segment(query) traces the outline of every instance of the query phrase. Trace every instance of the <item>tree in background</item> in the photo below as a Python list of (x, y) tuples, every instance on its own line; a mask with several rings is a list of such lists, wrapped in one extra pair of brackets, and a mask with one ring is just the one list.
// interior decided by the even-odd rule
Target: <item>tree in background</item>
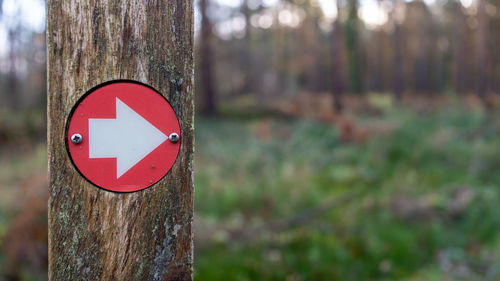
[(465, 92), (466, 86), (466, 74), (465, 70), (466, 68), (465, 57), (466, 41), (465, 43), (466, 29), (466, 19), (461, 2), (458, 0), (453, 0), (452, 2), (453, 16), (454, 14), (453, 25), (453, 35), (452, 39), (453, 47), (453, 81), (454, 89), (457, 93), (461, 93)]
[(243, 86), (243, 93), (247, 94), (255, 91), (254, 83), (255, 85), (253, 58), (253, 41), (251, 19), (253, 12), (250, 8), (250, 0), (244, 0), (241, 5), (241, 11), (244, 17), (245, 21), (245, 34), (243, 39), (244, 41), (242, 57), (242, 65), (245, 72)]
[(322, 47), (318, 22), (320, 18), (321, 12), (317, 6), (314, 6), (311, 0), (306, 0), (301, 6), (306, 16), (299, 30), (299, 40), (300, 48), (299, 52), (301, 69), (303, 69), (301, 77), (303, 81), (304, 88), (309, 92), (318, 92), (321, 87), (323, 78), (320, 72), (320, 56)]
[(18, 47), (19, 25), (15, 28), (8, 31), (9, 48), (8, 53), (8, 62), (9, 70), (7, 76), (6, 95), (10, 109), (13, 110), (18, 110), (20, 106), (19, 86), (16, 67), (18, 59)]
[(477, 28), (477, 53), (476, 86), (477, 95), (484, 101), (486, 98), (487, 87), (488, 47), (488, 16), (486, 12), (486, 4), (487, 4), (485, 0), (477, 0), (478, 9), (477, 14), (478, 27)]
[[(272, 26), (272, 38), (271, 36), (272, 44), (272, 61), (273, 85), (272, 89), (274, 93), (274, 96), (282, 96), (284, 89), (284, 82), (286, 74), (283, 70), (286, 65), (286, 44), (285, 29), (279, 21), (279, 15), (280, 9), (276, 7), (273, 12), (273, 17), (277, 20), (276, 24)], [(284, 0), (277, 0), (277, 7), (284, 7)]]
[[(493, 79), (500, 70), (499, 56), (495, 51), (495, 40), (488, 39), (483, 45), (487, 57), (482, 59), (486, 67), (479, 67), (479, 21), (475, 6), (465, 7), (454, 0), (429, 4), (423, 1), (380, 0), (374, 11), (357, 13), (367, 3), (356, 0), (347, 0), (340, 3), (338, 12), (342, 21), (330, 23), (327, 14), (323, 14), (317, 0), (281, 0), (272, 2), (257, 0), (245, 0), (238, 6), (226, 6), (210, 20), (216, 20), (221, 27), (219, 37), (212, 35), (212, 49), (217, 55), (216, 70), (226, 79), (220, 79), (213, 86), (218, 95), (240, 99), (232, 93), (245, 93), (255, 97), (251, 100), (263, 106), (269, 102), (292, 98), (299, 93), (321, 93), (328, 89), (333, 97), (345, 97), (350, 93), (361, 93), (367, 91), (379, 93), (392, 92), (395, 100), (400, 100), (403, 94), (414, 95), (418, 94), (438, 95), (445, 89), (454, 89), (458, 92), (467, 92), (477, 86), (478, 79), (485, 79), (486, 89), (498, 89), (500, 84)], [(485, 19), (481, 27), (488, 26), (488, 38), (495, 38), (499, 13), (492, 9), (499, 0), (485, 0)], [(206, 97), (206, 83), (199, 83), (200, 97)], [(202, 56), (198, 56), (199, 80), (202, 81)], [(370, 15), (383, 18), (379, 23), (368, 22)], [(337, 109), (341, 103), (339, 98), (332, 103)], [(233, 28), (228, 34), (221, 31), (229, 26)], [(198, 44), (200, 55), (204, 44)], [(386, 2), (393, 1), (393, 6)]]
[(246, 69), (245, 77), (244, 78), (243, 91), (245, 94), (251, 92), (251, 88), (252, 84), (251, 79), (251, 72), (252, 64), (251, 60), (252, 52), (251, 48), (252, 44), (251, 23), (250, 18), (251, 20), (251, 11), (248, 5), (249, 0), (244, 0), (241, 5), (241, 12), (243, 13), (245, 20), (245, 30), (243, 51), (242, 58), (243, 63), (243, 68)]
[[(30, 25), (25, 22), (20, 9), (14, 9), (10, 8), (6, 14), (1, 9), (2, 1), (0, 0), (0, 23), (2, 31), (6, 33), (7, 37), (3, 44), (2, 52), (0, 52), (0, 90), (0, 110), (5, 109), (11, 112), (21, 113), (25, 113), (18, 124), (24, 124), (24, 118), (29, 119), (28, 115), (33, 114), (43, 114), (45, 111), (45, 87), (46, 83), (45, 60), (45, 34), (41, 31), (36, 31), (30, 28)], [(0, 127), (6, 127), (1, 125), (2, 121), (0, 116)], [(31, 126), (29, 123), (25, 126)]]
[(348, 14), (346, 23), (345, 24), (345, 36), (347, 52), (349, 78), (350, 90), (355, 93), (361, 93), (363, 90), (363, 82), (361, 70), (362, 66), (360, 65), (362, 64), (360, 48), (359, 43), (359, 34), (360, 24), (358, 16), (358, 0), (348, 0), (347, 3)]
[(400, 24), (398, 21), (398, 9), (400, 9), (400, 4), (398, 0), (394, 0), (393, 8), (390, 13), (390, 17), (392, 22), (393, 27), (392, 44), (393, 48), (392, 71), (392, 88), (394, 96), (396, 101), (400, 101), (402, 97), (403, 89), (403, 68), (401, 40), (401, 29)]
[(498, 38), (500, 38), (500, 0), (494, 0), (496, 1), (490, 2), (494, 8), (496, 12), (495, 16), (490, 17), (490, 23), (491, 27), (489, 33), (491, 38), (496, 38), (496, 40), (490, 40), (489, 45), (489, 49), (491, 65), (491, 69), (490, 90), (500, 94), (500, 79), (497, 77), (500, 77), (500, 52), (498, 52)]
[(332, 36), (333, 34), (332, 54), (332, 84), (333, 104), (334, 108), (338, 113), (342, 112), (343, 108), (343, 93), (345, 89), (344, 82), (343, 68), (344, 48), (344, 41), (342, 29), (341, 16), (341, 0), (336, 0), (337, 14), (336, 18), (333, 25), (333, 29)]
[(212, 36), (212, 25), (208, 14), (209, 0), (200, 0), (199, 5), (201, 16), (201, 31), (200, 42), (201, 80), (201, 89), (204, 99), (204, 103), (202, 109), (203, 113), (209, 116), (215, 116), (217, 112), (216, 109), (216, 99), (214, 86), (213, 63)]
[(435, 93), (437, 89), (434, 78), (439, 76), (440, 66), (438, 57), (440, 54), (437, 42), (438, 41), (437, 32), (437, 22), (434, 18), (427, 5), (422, 1), (414, 1), (406, 4), (404, 25), (403, 25), (405, 37), (405, 46), (404, 53), (407, 58), (409, 69), (409, 75), (407, 82), (412, 84), (413, 89), (417, 94), (424, 93), (428, 94)]

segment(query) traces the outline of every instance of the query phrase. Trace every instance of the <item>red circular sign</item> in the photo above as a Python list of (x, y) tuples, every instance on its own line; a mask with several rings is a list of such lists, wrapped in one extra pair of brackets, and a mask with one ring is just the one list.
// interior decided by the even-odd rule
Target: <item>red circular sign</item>
[(87, 180), (104, 189), (117, 192), (131, 192), (144, 189), (159, 181), (171, 168), (177, 157), (180, 144), (180, 127), (176, 114), (166, 99), (153, 89), (140, 83), (127, 81), (119, 81), (101, 85), (90, 91), (76, 104), (70, 117), (66, 139), (71, 159), (78, 170)]

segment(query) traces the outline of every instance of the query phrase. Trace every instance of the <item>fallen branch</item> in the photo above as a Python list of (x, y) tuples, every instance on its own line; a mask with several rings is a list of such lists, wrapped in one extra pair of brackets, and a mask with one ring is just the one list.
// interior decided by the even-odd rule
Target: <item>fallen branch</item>
[(289, 218), (275, 220), (255, 228), (247, 230), (244, 229), (236, 231), (232, 231), (230, 234), (230, 240), (234, 242), (240, 242), (255, 239), (265, 234), (281, 232), (299, 226), (307, 224), (312, 220), (325, 214), (332, 209), (352, 202), (359, 194), (359, 192), (355, 192), (341, 197), (328, 200), (310, 209), (304, 211)]

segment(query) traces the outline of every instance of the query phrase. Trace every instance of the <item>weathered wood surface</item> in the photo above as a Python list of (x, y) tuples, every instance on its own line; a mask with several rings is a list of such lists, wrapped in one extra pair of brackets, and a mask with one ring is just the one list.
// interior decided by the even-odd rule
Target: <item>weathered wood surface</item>
[[(50, 189), (49, 212), (49, 280), (192, 280), (193, 249), (191, 224), (193, 217), (193, 86), (193, 0), (48, 0), (47, 28), (48, 76), (48, 132)], [(118, 79), (130, 79), (149, 84), (165, 95), (178, 115), (181, 127), (181, 146), (179, 156), (171, 170), (164, 179), (146, 190), (128, 194), (113, 193), (97, 188), (81, 177), (72, 165), (65, 147), (66, 120), (73, 106), (86, 91), (103, 82)]]

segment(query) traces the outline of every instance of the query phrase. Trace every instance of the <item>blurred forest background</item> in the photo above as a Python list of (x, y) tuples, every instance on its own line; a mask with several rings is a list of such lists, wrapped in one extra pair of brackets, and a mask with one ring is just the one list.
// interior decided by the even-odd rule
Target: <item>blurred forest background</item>
[[(408, 280), (412, 281), (453, 280), (500, 280), (500, 15), (500, 0), (197, 0), (196, 5), (196, 94), (197, 98), (195, 176), (195, 279), (200, 280)], [(46, 92), (45, 4), (43, 0), (0, 0), (0, 280), (46, 280), (47, 260)]]

